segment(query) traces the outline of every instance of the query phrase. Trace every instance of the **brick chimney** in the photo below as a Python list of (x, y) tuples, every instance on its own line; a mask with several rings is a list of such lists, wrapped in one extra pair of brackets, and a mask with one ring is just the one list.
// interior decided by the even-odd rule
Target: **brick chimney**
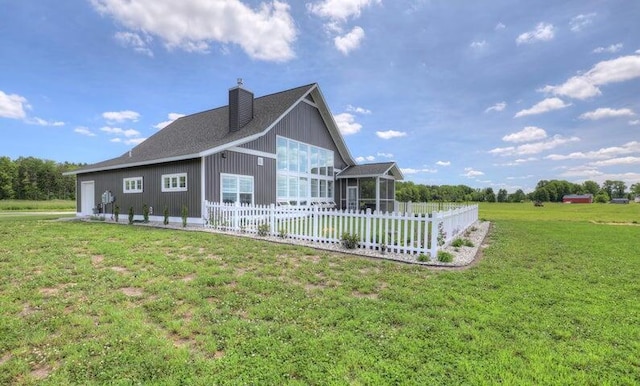
[(241, 78), (238, 78), (237, 82), (237, 86), (229, 90), (229, 125), (230, 131), (236, 131), (242, 128), (253, 119), (253, 106), (254, 94), (243, 87), (243, 83)]

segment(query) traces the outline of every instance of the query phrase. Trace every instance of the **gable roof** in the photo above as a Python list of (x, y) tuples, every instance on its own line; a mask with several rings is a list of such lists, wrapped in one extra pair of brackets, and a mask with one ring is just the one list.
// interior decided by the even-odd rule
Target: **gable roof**
[(593, 195), (591, 194), (569, 194), (563, 196), (563, 199), (580, 199), (593, 198)]
[(330, 112), (317, 84), (313, 83), (303, 86), (260, 97), (254, 99), (254, 118), (242, 128), (236, 131), (229, 131), (229, 108), (225, 106), (185, 116), (176, 120), (121, 156), (108, 160), (86, 166), (64, 174), (77, 174), (147, 165), (203, 157), (249, 142), (264, 135), (300, 102), (305, 101), (310, 102), (309, 95), (318, 109), (341, 155), (347, 164), (353, 165), (355, 163)]
[(396, 180), (402, 180), (404, 177), (402, 173), (395, 162), (385, 162), (383, 163), (376, 163), (357, 165), (350, 166), (348, 167), (337, 175), (337, 179), (344, 178), (350, 178), (373, 177), (388, 175), (392, 176)]

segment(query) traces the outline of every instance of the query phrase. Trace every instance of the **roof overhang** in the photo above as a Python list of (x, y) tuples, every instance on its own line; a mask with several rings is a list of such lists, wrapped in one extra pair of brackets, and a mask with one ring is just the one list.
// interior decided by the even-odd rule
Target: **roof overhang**
[(336, 176), (336, 179), (357, 178), (376, 178), (378, 177), (391, 178), (395, 180), (403, 180), (404, 177), (400, 169), (394, 161), (385, 170), (378, 173), (373, 173), (365, 171), (361, 173), (358, 171), (359, 167), (366, 168), (367, 166), (366, 164), (362, 165), (355, 165), (348, 168), (343, 171)]

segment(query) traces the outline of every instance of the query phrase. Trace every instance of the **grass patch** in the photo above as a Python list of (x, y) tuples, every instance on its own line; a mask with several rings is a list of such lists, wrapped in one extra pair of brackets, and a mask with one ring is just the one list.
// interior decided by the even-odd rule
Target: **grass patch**
[(72, 200), (48, 200), (44, 201), (22, 200), (0, 200), (0, 211), (72, 211), (76, 211), (76, 202)]
[[(99, 223), (42, 221), (28, 217), (0, 222), (0, 311), (0, 384), (244, 384), (640, 384), (640, 292), (637, 226), (612, 226), (591, 223), (582, 212), (555, 219), (532, 216), (525, 206), (520, 217), (491, 206), (481, 207), (482, 215), (495, 223), (482, 261), (473, 268), (459, 271), (432, 271), (421, 267), (221, 235)], [(613, 215), (603, 211), (598, 218)]]

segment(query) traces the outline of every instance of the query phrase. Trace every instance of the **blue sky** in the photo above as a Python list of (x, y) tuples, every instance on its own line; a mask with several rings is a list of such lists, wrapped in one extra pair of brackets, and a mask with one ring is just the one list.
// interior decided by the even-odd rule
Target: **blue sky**
[(572, 182), (622, 180), (629, 186), (640, 179), (640, 0), (580, 1), (316, 0), (312, 1), (114, 0), (18, 1), (0, 0), (0, 156), (32, 156), (59, 161), (92, 163), (119, 156), (183, 113), (189, 114), (227, 104), (227, 90), (243, 77), (245, 86), (259, 96), (317, 81), (354, 157), (361, 162), (397, 161), (407, 180), (427, 184), (464, 184), (472, 187), (531, 191), (540, 179), (566, 179)]

